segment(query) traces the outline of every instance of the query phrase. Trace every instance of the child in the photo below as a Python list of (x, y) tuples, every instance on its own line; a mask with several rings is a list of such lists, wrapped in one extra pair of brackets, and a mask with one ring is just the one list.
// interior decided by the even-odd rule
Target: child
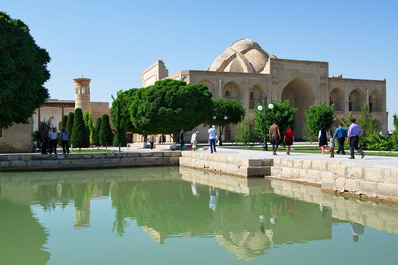
[(335, 141), (333, 137), (333, 134), (330, 134), (329, 137), (330, 153), (330, 158), (334, 158), (334, 157)]

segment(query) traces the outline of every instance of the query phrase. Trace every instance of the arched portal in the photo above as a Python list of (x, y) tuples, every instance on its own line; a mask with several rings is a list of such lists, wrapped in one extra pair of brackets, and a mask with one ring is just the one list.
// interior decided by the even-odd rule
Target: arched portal
[(236, 83), (232, 81), (230, 82), (228, 82), (224, 87), (224, 94), (223, 92), (224, 97), (229, 98), (238, 99), (239, 97), (239, 85)]
[(312, 87), (306, 80), (301, 77), (297, 77), (287, 84), (283, 90), (282, 95), (282, 101), (287, 100), (287, 98), (290, 102), (290, 106), (297, 108), (295, 127), (295, 132), (296, 138), (303, 138), (303, 131), (305, 124), (306, 119), (304, 113), (311, 105), (315, 104), (315, 96), (314, 91)]
[(337, 111), (344, 111), (344, 92), (341, 88), (337, 87), (333, 89), (330, 94), (330, 105), (334, 104), (334, 110)]
[(365, 102), (365, 95), (360, 89), (356, 89), (352, 91), (349, 96), (349, 111), (361, 111), (361, 108), (364, 106)]
[(374, 122), (373, 123), (376, 129), (376, 130), (380, 132), (382, 129), (382, 125), (380, 121), (376, 119), (372, 121)]
[(369, 96), (369, 105), (370, 111), (381, 111), (383, 110), (382, 105), (382, 94), (376, 89), (372, 91)]
[(257, 104), (261, 104), (261, 92), (262, 90), (260, 86), (259, 85), (255, 85), (250, 89), (249, 102), (249, 109), (251, 109), (255, 108)]

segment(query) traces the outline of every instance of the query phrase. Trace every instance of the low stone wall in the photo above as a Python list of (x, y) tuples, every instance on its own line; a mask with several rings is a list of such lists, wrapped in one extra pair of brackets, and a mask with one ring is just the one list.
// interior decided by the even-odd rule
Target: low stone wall
[(266, 175), (270, 175), (271, 171), (271, 167), (273, 163), (273, 159), (264, 159), (248, 158), (224, 155), (187, 151), (182, 153), (179, 162), (180, 166), (188, 167), (198, 169), (214, 172), (238, 176), (247, 178), (254, 177), (262, 177)]
[(181, 152), (177, 151), (165, 151), (163, 152), (141, 152), (119, 153), (75, 153), (64, 155), (58, 154), (57, 156), (53, 155), (32, 154), (12, 155), (0, 155), (0, 172), (9, 171), (28, 171), (51, 170), (62, 169), (60, 170), (83, 169), (108, 168), (127, 167), (150, 166), (165, 166), (178, 165)]
[(363, 166), (355, 166), (342, 162), (334, 162), (318, 160), (304, 160), (281, 158), (274, 158), (274, 165), (271, 170), (271, 177), (274, 178), (316, 184), (325, 189), (336, 191), (342, 193), (346, 192), (356, 194), (360, 196), (364, 195), (368, 197), (391, 200), (398, 200), (398, 170), (385, 168), (379, 168)]

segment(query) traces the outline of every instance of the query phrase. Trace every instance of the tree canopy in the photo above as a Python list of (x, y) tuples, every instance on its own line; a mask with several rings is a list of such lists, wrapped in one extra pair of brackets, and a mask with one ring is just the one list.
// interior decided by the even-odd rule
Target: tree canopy
[(83, 114), (81, 109), (76, 107), (75, 111), (73, 128), (72, 133), (72, 140), (73, 146), (77, 148), (88, 147), (87, 144), (87, 137), (88, 139), (87, 131), (83, 118)]
[(74, 112), (70, 112), (68, 115), (67, 124), (66, 128), (69, 133), (69, 140), (71, 141), (69, 141), (71, 145), (73, 144), (72, 139), (73, 132), (74, 118)]
[(225, 126), (229, 124), (237, 124), (242, 121), (242, 120), (245, 115), (245, 110), (242, 105), (240, 101), (235, 99), (220, 98), (213, 100), (213, 108), (211, 114), (205, 122), (208, 124), (216, 125), (220, 127), (219, 134), (220, 146), (221, 144), (221, 138), (224, 131)]
[(99, 133), (100, 131), (102, 118), (100, 117), (99, 116), (96, 120), (93, 130), (92, 137), (92, 145), (100, 146)]
[(105, 146), (109, 146), (112, 145), (113, 141), (112, 129), (111, 128), (109, 121), (109, 117), (107, 114), (103, 114), (101, 122), (101, 127), (99, 133), (99, 137), (101, 145)]
[(366, 103), (365, 103), (361, 110), (361, 114), (359, 120), (358, 118), (357, 122), (361, 127), (363, 133), (362, 134), (363, 138), (364, 137), (371, 135), (372, 133), (376, 133), (376, 127), (373, 121), (372, 113), (370, 111), (369, 105)]
[[(257, 109), (258, 105), (254, 110), (254, 116), (256, 131), (260, 138), (264, 138), (264, 132), (267, 133), (274, 120), (276, 121), (279, 127), (281, 134), (283, 134), (286, 130), (288, 125), (290, 125), (294, 131), (295, 123), (295, 119), (298, 108), (290, 107), (290, 100), (286, 100), (282, 102), (272, 101), (273, 107), (271, 110), (268, 103), (266, 107), (265, 105), (266, 110), (262, 109), (261, 111)], [(266, 128), (264, 128), (264, 124), (265, 114), (266, 111)]]
[(0, 12), (0, 104), (0, 127), (7, 128), (13, 123), (28, 123), (29, 118), (33, 115), (35, 110), (49, 98), (48, 90), (42, 85), (50, 78), (50, 74), (47, 68), (47, 64), (50, 60), (48, 52), (36, 44), (33, 38), (30, 34), (28, 26), (18, 19), (13, 19), (4, 12)]
[(137, 131), (142, 134), (174, 134), (178, 132), (182, 129), (189, 131), (205, 121), (209, 116), (213, 107), (213, 103), (211, 99), (212, 95), (204, 84), (186, 84), (186, 82), (168, 79), (165, 80), (157, 81), (154, 85), (140, 89), (133, 93), (129, 107), (129, 111), (132, 124)]
[(306, 125), (307, 130), (309, 134), (313, 136), (318, 134), (321, 125), (323, 124), (326, 130), (330, 129), (334, 122), (334, 105), (329, 106), (324, 103), (319, 104), (321, 105), (311, 105), (307, 111), (305, 111), (305, 116), (307, 120)]
[(127, 128), (127, 124), (132, 122), (129, 118), (128, 107), (128, 101), (125, 93), (120, 90), (117, 94), (116, 100), (112, 94), (113, 103), (112, 101), (111, 116), (112, 122), (115, 129), (115, 133), (113, 141), (113, 146), (119, 146), (119, 153), (121, 146), (125, 146), (127, 143), (126, 132)]

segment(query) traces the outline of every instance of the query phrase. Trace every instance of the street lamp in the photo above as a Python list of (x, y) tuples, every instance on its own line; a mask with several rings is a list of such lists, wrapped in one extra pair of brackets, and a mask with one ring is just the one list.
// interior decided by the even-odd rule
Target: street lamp
[[(266, 134), (266, 121), (267, 109), (266, 107), (268, 95), (264, 97), (264, 107), (262, 105), (258, 105), (257, 109), (260, 111), (262, 111), (264, 109), (264, 145), (263, 147), (264, 151), (268, 151), (267, 139)], [(269, 109), (273, 109), (274, 106), (271, 102), (268, 106)]]
[[(221, 147), (222, 143), (221, 136), (222, 134), (222, 130), (223, 132), (222, 128), (225, 126), (220, 125), (220, 133), (219, 144)], [(225, 116), (223, 117), (225, 121), (229, 118), (228, 117), (227, 115), (223, 115)], [(214, 121), (217, 119), (217, 116), (214, 116), (212, 117)]]

